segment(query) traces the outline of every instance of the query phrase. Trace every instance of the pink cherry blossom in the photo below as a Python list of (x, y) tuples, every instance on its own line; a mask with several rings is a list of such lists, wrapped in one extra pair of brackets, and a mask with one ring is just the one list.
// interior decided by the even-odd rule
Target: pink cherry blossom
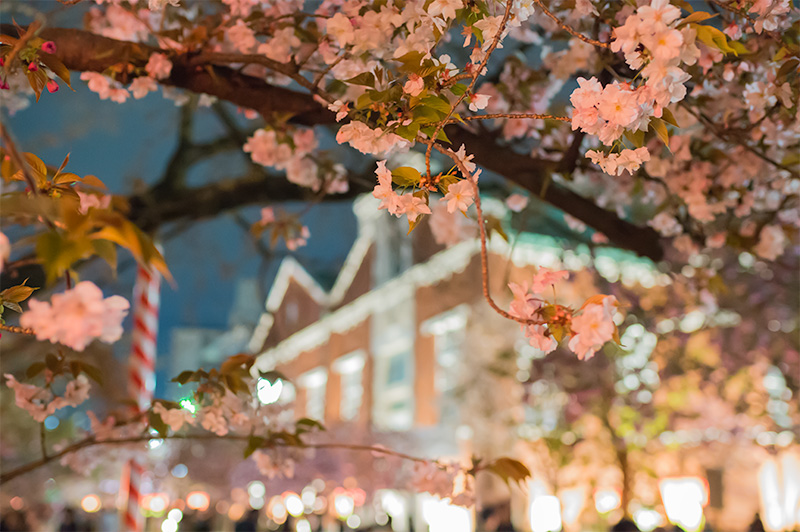
[(261, 219), (260, 221), (261, 225), (265, 225), (275, 222), (276, 218), (273, 207), (265, 207), (261, 209)]
[(239, 52), (244, 53), (251, 53), (258, 43), (255, 37), (253, 30), (252, 31), (242, 19), (237, 20), (235, 25), (227, 29), (226, 34), (228, 39)]
[(451, 214), (457, 210), (465, 212), (470, 205), (474, 202), (474, 188), (472, 183), (466, 179), (450, 185), (447, 194), (440, 201), (447, 201), (447, 209)]
[(0, 272), (3, 272), (4, 263), (10, 258), (11, 246), (10, 242), (8, 238), (4, 233), (0, 232)]
[(546, 354), (553, 351), (557, 348), (558, 342), (551, 336), (545, 335), (546, 329), (543, 325), (533, 324), (524, 328), (525, 335), (528, 339), (531, 346), (542, 351)]
[(99, 194), (85, 193), (77, 191), (80, 203), (79, 208), (79, 212), (82, 214), (87, 214), (90, 208), (107, 209), (110, 205), (112, 196)]
[(415, 74), (410, 74), (408, 81), (404, 84), (403, 89), (404, 92), (414, 97), (418, 96), (423, 91), (425, 87), (423, 78)]
[(528, 197), (520, 194), (515, 193), (508, 196), (505, 202), (506, 206), (513, 212), (519, 213), (527, 207), (529, 201)]
[(164, 53), (155, 53), (150, 56), (145, 68), (146, 71), (150, 77), (160, 80), (168, 78), (171, 75), (172, 63)]
[(156, 82), (153, 78), (146, 76), (142, 76), (133, 80), (129, 88), (135, 100), (136, 99), (140, 99), (145, 97), (148, 93), (156, 91), (158, 86)]
[(414, 196), (411, 194), (406, 194), (398, 198), (400, 198), (402, 214), (406, 214), (410, 222), (415, 222), (420, 214), (431, 214), (431, 211), (425, 199), (420, 197)]
[(326, 28), (328, 35), (336, 41), (338, 45), (342, 48), (353, 42), (355, 35), (353, 26), (348, 16), (340, 12), (338, 12), (326, 21)]
[(169, 426), (172, 431), (175, 432), (179, 431), (184, 425), (195, 425), (195, 419), (191, 412), (182, 408), (168, 409), (160, 402), (156, 402), (152, 409), (154, 413), (158, 414), (164, 423)]
[(20, 319), (21, 326), (33, 329), (38, 340), (47, 340), (65, 345), (77, 351), (82, 351), (95, 338), (107, 343), (117, 342), (123, 333), (122, 322), (129, 309), (129, 302), (120, 296), (112, 296), (104, 299), (101, 290), (91, 281), (82, 281), (72, 289), (52, 296), (50, 303), (33, 299), (29, 301), (29, 310), (23, 313)]
[(490, 96), (485, 94), (472, 94), (469, 99), (469, 109), (474, 112), (480, 110), (485, 109), (489, 102)]
[(613, 339), (616, 328), (613, 322), (613, 313), (616, 306), (616, 298), (612, 296), (606, 296), (601, 304), (590, 304), (585, 306), (580, 314), (572, 318), (571, 326), (573, 335), (569, 342), (569, 347), (582, 360), (590, 358), (607, 342)]
[(531, 291), (536, 294), (542, 294), (547, 291), (551, 290), (551, 286), (555, 285), (556, 283), (569, 277), (569, 273), (564, 270), (554, 270), (541, 266), (534, 276), (531, 285)]
[(336, 113), (336, 121), (339, 122), (348, 115), (349, 109), (349, 104), (340, 100), (336, 100), (334, 103), (329, 105), (328, 108), (331, 111)]

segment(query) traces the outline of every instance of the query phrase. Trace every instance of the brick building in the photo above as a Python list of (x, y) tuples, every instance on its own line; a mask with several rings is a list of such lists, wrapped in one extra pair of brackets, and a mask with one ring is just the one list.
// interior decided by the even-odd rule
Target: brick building
[[(457, 459), (475, 453), (493, 456), (511, 452), (516, 432), (486, 430), (488, 420), (506, 428), (518, 425), (524, 418), (519, 399), (520, 384), (514, 373), (517, 364), (511, 356), (511, 377), (502, 378), (484, 371), (496, 354), (504, 350), (516, 353), (527, 348), (517, 325), (492, 313), (482, 296), (478, 239), (467, 239), (447, 249), (436, 244), (426, 222), (407, 235), (407, 223), (378, 210), (375, 199), (365, 196), (353, 204), (360, 231), (331, 289), (325, 290), (298, 262), (289, 257), (282, 262), (249, 347), (257, 356), (256, 367), (261, 371), (278, 370), (294, 382), (295, 415), (318, 419), (330, 428), (347, 425), (378, 432), (399, 432), (417, 434), (418, 447), (406, 450), (420, 454)], [(490, 290), (501, 306), (508, 303), (507, 283), (529, 277), (538, 265), (578, 270), (587, 264), (588, 256), (563, 249), (554, 238), (528, 234), (525, 239), (511, 245), (495, 235), (490, 242)], [(636, 260), (622, 262), (603, 257), (594, 264), (611, 277), (657, 282), (652, 271)], [(558, 297), (586, 297), (593, 288), (577, 279)], [(506, 214), (501, 203), (487, 200), (486, 210), (500, 217)], [(492, 486), (486, 487), (484, 498), (491, 497)]]

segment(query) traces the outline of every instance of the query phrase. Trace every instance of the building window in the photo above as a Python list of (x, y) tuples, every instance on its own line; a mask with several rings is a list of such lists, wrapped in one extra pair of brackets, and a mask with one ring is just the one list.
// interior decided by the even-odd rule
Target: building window
[(465, 339), (468, 308), (466, 305), (461, 305), (424, 322), (421, 326), (421, 333), (433, 335), (436, 361), (435, 388), (439, 400), (440, 410), (439, 418), (441, 423), (458, 422), (459, 418), (457, 391), (459, 380), (460, 362), (463, 356), (463, 348)]
[(298, 383), (305, 391), (306, 400), (305, 411), (305, 416), (314, 420), (324, 421), (325, 417), (325, 401), (327, 378), (327, 371), (323, 368), (318, 368), (301, 375), (298, 379)]
[(333, 370), (340, 374), (341, 392), (339, 409), (341, 421), (352, 421), (357, 418), (361, 408), (363, 393), (363, 369), (365, 362), (365, 356), (364, 352), (360, 350), (339, 358), (333, 364)]
[(379, 430), (398, 431), (408, 430), (412, 427), (414, 419), (413, 410), (413, 351), (410, 339), (405, 338), (384, 346), (382, 351), (375, 358), (375, 375), (373, 413), (374, 424)]

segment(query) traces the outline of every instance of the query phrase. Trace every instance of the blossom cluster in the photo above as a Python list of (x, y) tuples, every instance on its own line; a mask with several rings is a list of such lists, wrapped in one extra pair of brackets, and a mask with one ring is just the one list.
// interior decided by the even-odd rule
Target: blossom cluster
[(320, 165), (311, 155), (319, 144), (312, 128), (296, 129), (293, 133), (277, 131), (271, 128), (263, 128), (255, 132), (244, 145), (244, 151), (249, 154), (255, 163), (285, 171), (287, 180), (300, 186), (309, 188), (315, 191), (323, 190), (328, 193), (346, 193), (349, 187), (344, 166), (340, 164)]
[(118, 341), (123, 334), (122, 322), (128, 312), (130, 304), (125, 298), (116, 295), (104, 298), (101, 290), (92, 281), (82, 281), (73, 288), (52, 296), (50, 303), (33, 299), (29, 301), (29, 309), (20, 316), (21, 327), (31, 328), (35, 333), (38, 340), (48, 340), (53, 343), (60, 343), (77, 351), (83, 351), (88, 344), (97, 338), (108, 344)]
[(514, 317), (529, 322), (521, 326), (531, 345), (545, 353), (553, 352), (558, 345), (558, 337), (571, 336), (568, 346), (582, 360), (590, 358), (607, 342), (613, 340), (617, 330), (613, 319), (616, 312), (617, 302), (615, 296), (595, 296), (586, 301), (578, 312), (573, 312), (570, 308), (560, 305), (552, 304), (547, 301), (547, 291), (554, 290), (557, 282), (568, 278), (568, 272), (541, 267), (530, 282), (522, 284), (510, 283), (509, 287), (515, 297), (510, 305), (510, 314)]
[(53, 414), (58, 410), (67, 406), (76, 407), (88, 399), (90, 386), (89, 382), (85, 375), (81, 374), (68, 382), (63, 396), (55, 396), (49, 387), (44, 388), (31, 384), (20, 383), (12, 374), (5, 374), (6, 385), (14, 391), (16, 405), (29, 413), (34, 420), (41, 423), (49, 416)]

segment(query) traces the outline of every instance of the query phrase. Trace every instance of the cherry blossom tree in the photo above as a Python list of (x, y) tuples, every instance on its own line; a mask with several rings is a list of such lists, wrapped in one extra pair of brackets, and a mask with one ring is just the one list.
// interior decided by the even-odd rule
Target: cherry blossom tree
[[(121, 104), (158, 91), (183, 108), (178, 147), (161, 180), (148, 190), (126, 197), (107, 189), (102, 177), (79, 175), (36, 156), (36, 146), (19, 146), (7, 125), (1, 125), (4, 223), (22, 227), (0, 234), (0, 261), (8, 278), (32, 263), (46, 274), (46, 286), (16, 283), (0, 293), (4, 320), (2, 331), (54, 344), (56, 352), (29, 366), (26, 379), (5, 376), (18, 404), (38, 422), (57, 409), (83, 403), (99, 371), (76, 356), (95, 340), (112, 343), (120, 339), (128, 304), (121, 295), (104, 294), (90, 279), (75, 283), (83, 262), (95, 256), (115, 268), (118, 248), (169, 278), (169, 267), (151, 239), (166, 223), (212, 217), (253, 203), (264, 207), (261, 219), (251, 224), (252, 236), (297, 249), (310, 235), (297, 217), (281, 211), (279, 203), (335, 201), (370, 191), (391, 215), (407, 218), (410, 232), (424, 221), (442, 244), (460, 240), (476, 228), (482, 245), (482, 291), (491, 310), (521, 325), (531, 346), (574, 366), (612, 363), (613, 354), (625, 349), (625, 308), (649, 331), (700, 309), (715, 317), (732, 308), (743, 321), (753, 313), (741, 303), (754, 299), (769, 308), (750, 325), (710, 335), (734, 354), (797, 368), (797, 344), (764, 333), (760, 321), (769, 314), (787, 334), (796, 326), (797, 298), (781, 291), (779, 281), (796, 273), (800, 152), (798, 10), (787, 0), (643, 0), (624, 2), (601, 0), (411, 0), (403, 2), (225, 0), (199, 3), (186, 0), (59, 0), (64, 8), (85, 13), (83, 28), (55, 27), (47, 13), (24, 14), (0, 31), (0, 80), (8, 113), (67, 88)], [(179, 383), (195, 383), (196, 413), (159, 399), (146, 412), (94, 421), (90, 433), (58, 450), (42, 447), (42, 458), (2, 474), (3, 482), (58, 458), (69, 460), (92, 446), (134, 444), (151, 439), (150, 429), (170, 438), (224, 438), (244, 441), (263, 471), (285, 471), (288, 459), (269, 455), (279, 448), (302, 452), (338, 444), (307, 439), (321, 427), (310, 419), (290, 420), (256, 400), (251, 357), (239, 356), (212, 370), (200, 369), (177, 376)], [(489, 294), (487, 231), (506, 232), (483, 212), (481, 198), (505, 196), (512, 211), (525, 210), (525, 195), (558, 209), (576, 241), (589, 231), (592, 246), (613, 246), (645, 257), (675, 281), (668, 287), (641, 288), (635, 297), (610, 284), (569, 307), (549, 295), (566, 274), (542, 268), (526, 283), (509, 286), (513, 299), (508, 310), (497, 303), (510, 294)], [(362, 450), (397, 456), (420, 464), (419, 486), (468, 503), (470, 482), (453, 481), (488, 468), (509, 481), (527, 477), (524, 465), (505, 459), (464, 467), (430, 461), (367, 445)], [(253, 172), (197, 187), (186, 186), (186, 168), (221, 150), (237, 150), (252, 162)], [(191, 139), (192, 108), (210, 104), (230, 134), (208, 145)], [(373, 161), (374, 175), (358, 175), (338, 161), (353, 149)], [(683, 349), (663, 348), (665, 370), (686, 355)], [(600, 416), (611, 424), (622, 415), (615, 402)], [(45, 295), (63, 280), (65, 291)], [(230, 118), (234, 108), (248, 121)], [(625, 439), (618, 424), (609, 432)]]

